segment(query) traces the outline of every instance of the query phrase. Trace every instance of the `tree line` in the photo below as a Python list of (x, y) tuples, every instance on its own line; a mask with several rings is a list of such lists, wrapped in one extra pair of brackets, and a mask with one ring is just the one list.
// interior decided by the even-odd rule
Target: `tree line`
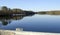
[(32, 11), (28, 11), (16, 8), (11, 9), (5, 6), (1, 6), (3, 7), (0, 7), (0, 15), (7, 15), (18, 14), (26, 14), (24, 15), (34, 14), (34, 12)]

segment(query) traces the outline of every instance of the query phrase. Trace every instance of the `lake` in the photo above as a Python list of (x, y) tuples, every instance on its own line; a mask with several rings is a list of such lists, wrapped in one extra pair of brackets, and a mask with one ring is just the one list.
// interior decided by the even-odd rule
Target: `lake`
[(8, 17), (9, 18), (3, 17), (4, 18), (0, 17), (0, 29), (13, 30), (15, 30), (17, 28), (23, 28), (24, 31), (29, 31), (42, 32), (49, 32), (60, 33), (60, 15), (46, 15), (40, 14), (36, 14), (34, 15), (24, 16), (20, 16)]

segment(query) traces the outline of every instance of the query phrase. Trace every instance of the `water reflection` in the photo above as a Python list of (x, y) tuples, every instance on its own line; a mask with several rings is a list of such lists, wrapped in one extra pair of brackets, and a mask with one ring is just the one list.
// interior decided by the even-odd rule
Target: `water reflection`
[(1, 17), (0, 15), (0, 21), (2, 22), (2, 26), (3, 24), (4, 26), (10, 24), (11, 22), (11, 20), (20, 20), (27, 16), (31, 16), (35, 14), (31, 14), (29, 15), (23, 15), (11, 16), (7, 16)]
[[(10, 17), (10, 16), (7, 18), (7, 17), (0, 17), (0, 29), (6, 29), (6, 30), (15, 30), (16, 28), (23, 28), (24, 31), (35, 31), (35, 32), (54, 32), (54, 33), (60, 33), (60, 15), (57, 16), (56, 15), (42, 15), (42, 14), (35, 14), (35, 15), (20, 15), (20, 16), (12, 16)], [(32, 17), (29, 17), (29, 16), (32, 16)], [(28, 16), (27, 18), (26, 16)], [(24, 17), (25, 17), (25, 18)], [(24, 18), (24, 19), (23, 18)]]

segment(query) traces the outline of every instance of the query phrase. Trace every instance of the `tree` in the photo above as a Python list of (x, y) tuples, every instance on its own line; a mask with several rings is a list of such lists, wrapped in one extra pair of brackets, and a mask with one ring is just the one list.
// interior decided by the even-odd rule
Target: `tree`
[(5, 6), (4, 6), (1, 8), (3, 12), (7, 12), (8, 10), (9, 9)]
[(18, 14), (22, 12), (24, 10), (20, 9), (14, 8), (16, 9), (12, 9), (12, 10), (14, 14)]

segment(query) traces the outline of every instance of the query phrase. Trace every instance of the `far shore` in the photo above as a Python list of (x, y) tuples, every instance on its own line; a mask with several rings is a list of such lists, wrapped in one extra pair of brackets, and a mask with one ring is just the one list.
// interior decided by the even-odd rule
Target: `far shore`
[(56, 15), (60, 15), (60, 11), (57, 10), (53, 11), (39, 11), (37, 12), (24, 10), (15, 8), (11, 9), (5, 6), (2, 6), (0, 10), (0, 16), (7, 16), (18, 15), (26, 15), (37, 14), (45, 14)]

